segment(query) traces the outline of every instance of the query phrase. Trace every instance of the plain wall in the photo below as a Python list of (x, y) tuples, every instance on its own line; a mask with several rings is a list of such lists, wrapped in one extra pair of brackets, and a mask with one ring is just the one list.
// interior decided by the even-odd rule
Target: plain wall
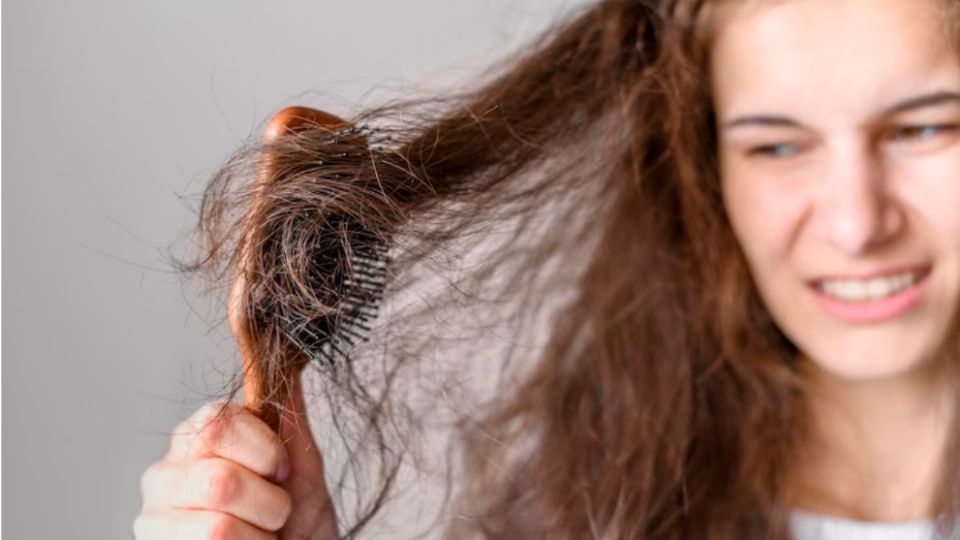
[(209, 175), (246, 136), (258, 133), (272, 112), (297, 102), (336, 110), (343, 105), (375, 101), (380, 92), (464, 78), (540, 30), (577, 2), (570, 0), (392, 0), (337, 2), (169, 1), (160, 2), (10, 0), (3, 9), (3, 259), (3, 436), (3, 532), (7, 538), (131, 538), (131, 523), (140, 509), (140, 474), (166, 451), (171, 429), (208, 399), (237, 367), (234, 344), (224, 324), (222, 306), (208, 306), (172, 272), (166, 250), (187, 240), (200, 192)]

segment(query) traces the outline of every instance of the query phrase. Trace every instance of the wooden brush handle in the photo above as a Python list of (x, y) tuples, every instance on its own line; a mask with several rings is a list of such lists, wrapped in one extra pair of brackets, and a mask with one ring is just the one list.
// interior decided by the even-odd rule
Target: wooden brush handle
[[(270, 390), (265, 383), (264, 370), (257, 357), (250, 332), (246, 302), (246, 283), (254, 277), (244, 274), (243, 268), (237, 268), (231, 288), (228, 304), (228, 323), (237, 341), (242, 358), (244, 383), (244, 406), (267, 423), (270, 428), (279, 433), (280, 411), (275, 408), (266, 406), (267, 394)], [(331, 129), (338, 129), (348, 125), (345, 121), (333, 115), (319, 110), (303, 107), (294, 106), (283, 109), (273, 116), (265, 131), (265, 141), (271, 141), (301, 129), (315, 128), (319, 125)], [(273, 163), (270, 155), (264, 154), (259, 162), (254, 183), (258, 185), (273, 177), (272, 172)], [(286, 375), (291, 379), (299, 377), (304, 363), (291, 362), (289, 370), (294, 371)], [(275, 394), (269, 397), (271, 402), (285, 403), (288, 396)], [(251, 204), (256, 206), (257, 200), (253, 199)], [(271, 389), (275, 392), (285, 389)]]

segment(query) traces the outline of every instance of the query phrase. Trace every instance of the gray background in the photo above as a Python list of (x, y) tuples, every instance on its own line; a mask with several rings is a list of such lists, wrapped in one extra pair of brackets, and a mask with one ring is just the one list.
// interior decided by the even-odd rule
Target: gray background
[(183, 241), (193, 222), (197, 196), (210, 173), (243, 138), (259, 131), (272, 112), (296, 102), (338, 111), (350, 104), (371, 103), (397, 92), (460, 79), (519, 44), (577, 2), (566, 0), (419, 0), (258, 2), (233, 0), (144, 2), (8, 0), (3, 9), (3, 178), (3, 355), (7, 358), (3, 388), (3, 489), (5, 538), (131, 538), (131, 524), (140, 507), (139, 475), (166, 451), (171, 429), (218, 390), (236, 366), (235, 351), (218, 305), (206, 305), (170, 271), (166, 248)]

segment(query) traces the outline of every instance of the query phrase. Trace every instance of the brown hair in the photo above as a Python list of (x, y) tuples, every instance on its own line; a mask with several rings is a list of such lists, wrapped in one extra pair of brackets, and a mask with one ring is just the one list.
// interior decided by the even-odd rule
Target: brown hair
[[(427, 395), (448, 397), (467, 370), (498, 361), (507, 366), (491, 399), (463, 406), (454, 416), (460, 457), (448, 470), (457, 518), (445, 526), (447, 537), (526, 538), (787, 538), (785, 471), (805, 427), (799, 411), (804, 387), (796, 365), (796, 350), (771, 320), (754, 286), (723, 209), (716, 159), (715, 128), (706, 68), (708, 50), (697, 25), (706, 0), (606, 0), (569, 14), (522, 54), (473, 88), (435, 98), (398, 101), (343, 117), (362, 130), (364, 140), (335, 130), (306, 130), (265, 143), (252, 142), (237, 151), (207, 185), (199, 215), (200, 256), (181, 267), (226, 285), (246, 248), (255, 252), (259, 282), (248, 284), (249, 305), (271, 305), (271, 316), (261, 314), (255, 342), (266, 365), (280, 366), (289, 350), (286, 322), (327, 307), (303, 284), (316, 283), (310, 259), (318, 241), (350, 241), (324, 228), (330, 213), (348, 214), (393, 243), (386, 300), (415, 292), (432, 277), (458, 272), (442, 289), (430, 288), (420, 309), (398, 309), (372, 329), (372, 341), (346, 365), (319, 365), (333, 423), (343, 437), (345, 471), (332, 486), (336, 501), (369, 484), (375, 489), (357, 502), (345, 536), (355, 536), (388, 500), (407, 454), (417, 454), (414, 435), (427, 429), (430, 406), (417, 409), (404, 397), (437, 366), (423, 361), (443, 343), (458, 346), (450, 376), (434, 383)], [(505, 351), (491, 352), (466, 323), (451, 329), (444, 320), (475, 312), (480, 330), (509, 334)], [(957, 472), (947, 472), (939, 496), (943, 525), (957, 513)], [(501, 238), (495, 249), (467, 265), (456, 247), (482, 238)], [(253, 190), (252, 176), (260, 157), (268, 152), (277, 164), (273, 178)], [(253, 196), (264, 206), (255, 221), (242, 219)], [(272, 241), (243, 246), (252, 229)]]

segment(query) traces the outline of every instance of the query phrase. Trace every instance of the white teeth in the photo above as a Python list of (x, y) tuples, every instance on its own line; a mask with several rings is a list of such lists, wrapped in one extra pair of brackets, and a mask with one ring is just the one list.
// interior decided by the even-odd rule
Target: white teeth
[(830, 296), (843, 300), (856, 302), (875, 300), (894, 295), (909, 287), (919, 280), (917, 272), (906, 272), (892, 276), (876, 278), (865, 280), (825, 280), (818, 283), (819, 290)]

